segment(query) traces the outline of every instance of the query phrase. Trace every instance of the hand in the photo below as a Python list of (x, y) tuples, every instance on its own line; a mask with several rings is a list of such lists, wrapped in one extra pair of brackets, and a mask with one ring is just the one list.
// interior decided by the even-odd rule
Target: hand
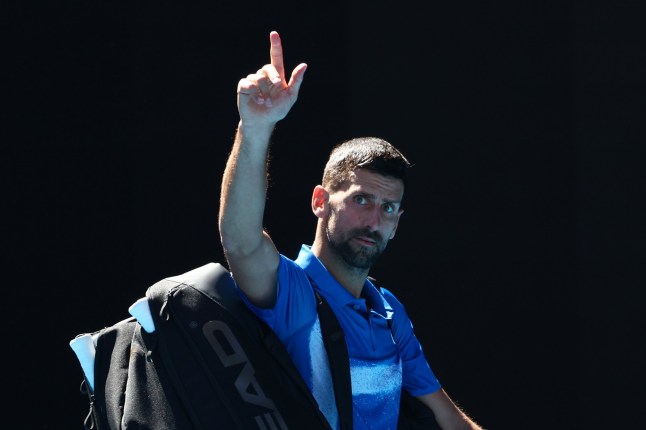
[(283, 59), (283, 50), (280, 35), (273, 30), (270, 34), (270, 52), (271, 64), (266, 64), (254, 74), (249, 75), (239, 81), (237, 89), (237, 103), (241, 121), (247, 125), (265, 125), (272, 126), (285, 117), (297, 99), (307, 65), (303, 62), (294, 69), (288, 83), (286, 80)]

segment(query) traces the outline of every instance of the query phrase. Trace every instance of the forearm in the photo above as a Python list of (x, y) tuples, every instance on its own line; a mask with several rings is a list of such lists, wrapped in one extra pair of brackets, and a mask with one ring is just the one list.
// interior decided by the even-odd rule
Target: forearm
[(219, 225), (222, 244), (226, 253), (247, 255), (260, 247), (263, 239), (263, 218), (265, 205), (267, 185), (267, 157), (269, 145), (269, 141), (273, 127), (265, 125), (260, 127), (246, 126), (241, 121), (237, 130), (233, 147), (227, 162), (223, 176), (220, 200)]
[(439, 425), (443, 430), (485, 430), (476, 423), (452, 401), (443, 388), (433, 393), (416, 397), (423, 403), (432, 410)]
[(460, 411), (457, 415), (452, 417), (447, 420), (437, 419), (438, 423), (443, 430), (484, 430), (484, 429), (467, 416), (464, 412)]

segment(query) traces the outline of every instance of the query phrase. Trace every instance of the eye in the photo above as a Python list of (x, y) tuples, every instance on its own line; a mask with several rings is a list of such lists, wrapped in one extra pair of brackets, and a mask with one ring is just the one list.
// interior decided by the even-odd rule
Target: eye
[(396, 210), (396, 208), (394, 204), (390, 203), (383, 204), (383, 209), (387, 214), (391, 214), (395, 212)]
[(358, 195), (354, 197), (354, 201), (358, 204), (361, 205), (365, 205), (369, 202), (368, 201), (366, 197), (361, 195)]

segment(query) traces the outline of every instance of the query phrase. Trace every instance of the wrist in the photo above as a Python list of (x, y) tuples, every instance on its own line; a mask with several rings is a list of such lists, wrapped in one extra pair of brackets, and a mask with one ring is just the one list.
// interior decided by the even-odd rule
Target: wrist
[(238, 130), (245, 132), (256, 133), (272, 133), (276, 125), (276, 122), (257, 121), (251, 120), (244, 120), (240, 119), (238, 125)]
[(268, 144), (274, 129), (276, 123), (271, 123), (248, 121), (240, 120), (238, 124), (237, 133), (239, 139), (255, 146), (258, 145), (266, 145)]
[(269, 139), (275, 127), (276, 123), (272, 123), (251, 121), (246, 121), (240, 120), (238, 124), (237, 132), (249, 138), (264, 139)]

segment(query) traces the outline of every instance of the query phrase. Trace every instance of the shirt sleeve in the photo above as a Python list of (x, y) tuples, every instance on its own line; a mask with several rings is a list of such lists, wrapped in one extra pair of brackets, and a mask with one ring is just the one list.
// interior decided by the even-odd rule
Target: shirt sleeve
[(316, 317), (316, 303), (313, 292), (306, 274), (295, 262), (281, 254), (278, 270), (277, 283), (277, 299), (273, 308), (260, 308), (252, 304), (240, 289), (240, 294), (246, 305), (282, 339), (290, 338), (292, 334), (311, 324)]

